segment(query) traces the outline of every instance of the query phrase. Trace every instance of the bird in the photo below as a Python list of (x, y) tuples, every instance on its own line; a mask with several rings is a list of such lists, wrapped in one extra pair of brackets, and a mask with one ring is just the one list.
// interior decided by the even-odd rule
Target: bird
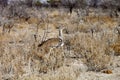
[(117, 28), (116, 26), (116, 29), (119, 35), (120, 35), (120, 26), (119, 24)]
[(38, 51), (37, 55), (41, 58), (47, 54), (47, 59), (50, 55), (50, 53), (52, 49), (62, 47), (64, 44), (63, 37), (63, 33), (62, 32), (64, 28), (65, 27), (59, 27), (59, 36), (55, 38), (50, 38), (42, 42), (40, 43), (42, 44), (38, 44), (38, 46), (37, 51)]
[(120, 24), (114, 29), (117, 31), (118, 35), (118, 39), (120, 39)]

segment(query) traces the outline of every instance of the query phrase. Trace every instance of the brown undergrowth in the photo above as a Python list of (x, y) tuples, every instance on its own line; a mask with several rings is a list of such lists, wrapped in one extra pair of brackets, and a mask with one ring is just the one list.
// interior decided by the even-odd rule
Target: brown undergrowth
[[(72, 62), (68, 63), (65, 62), (67, 61), (69, 62), (70, 59), (76, 60), (80, 59), (88, 68), (88, 70), (96, 71), (100, 71), (108, 68), (112, 65), (113, 61), (112, 60), (114, 56), (113, 54), (118, 55), (119, 55), (120, 51), (120, 46), (118, 38), (118, 34), (114, 32), (115, 27), (118, 26), (118, 20), (117, 22), (114, 18), (97, 13), (92, 15), (84, 16), (81, 18), (77, 16), (77, 13), (73, 12), (74, 13), (70, 15), (63, 9), (50, 9), (40, 8), (41, 12), (35, 9), (33, 9), (29, 8), (28, 11), (37, 16), (31, 16), (26, 20), (22, 21), (18, 19), (14, 24), (9, 33), (5, 31), (3, 36), (2, 31), (2, 25), (0, 28), (0, 79), (4, 79), (3, 80), (7, 79), (18, 80), (16, 79), (25, 80), (32, 80), (36, 79), (43, 80), (73, 80), (77, 79), (77, 78), (80, 73), (79, 69), (80, 68), (76, 69), (68, 65), (72, 63)], [(44, 40), (51, 38), (57, 37), (58, 35), (57, 29), (56, 29), (59, 25), (63, 25), (66, 29), (63, 32), (64, 40), (65, 44), (63, 47), (52, 49), (50, 53), (50, 57), (49, 55), (46, 60), (45, 55), (41, 57), (39, 57), (34, 53), (38, 53), (37, 49), (39, 43), (40, 44), (41, 43), (45, 32), (45, 30), (47, 35)], [(46, 50), (45, 48), (42, 54), (46, 54), (50, 52)], [(37, 35), (36, 40), (34, 36), (34, 35)], [(97, 14), (99, 14), (99, 16), (94, 16)]]

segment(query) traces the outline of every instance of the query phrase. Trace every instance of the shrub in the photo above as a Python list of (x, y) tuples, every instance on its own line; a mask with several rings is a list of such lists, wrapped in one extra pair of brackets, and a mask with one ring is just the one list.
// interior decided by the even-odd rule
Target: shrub
[(0, 0), (0, 4), (4, 7), (7, 6), (8, 2), (8, 0)]
[(26, 5), (28, 5), (30, 7), (34, 6), (33, 5), (33, 0), (25, 0)]
[(71, 14), (73, 9), (76, 5), (77, 1), (78, 0), (61, 0), (61, 1), (63, 5), (68, 7), (70, 12)]
[(105, 40), (101, 39), (103, 40), (100, 40), (92, 38), (92, 37), (93, 36), (88, 33), (79, 33), (81, 34), (77, 34), (66, 40), (69, 40), (69, 43), (65, 42), (67, 43), (66, 46), (67, 44), (70, 48), (70, 52), (69, 57), (77, 58), (81, 58), (86, 65), (87, 65), (89, 70), (98, 71), (99, 71), (105, 68), (109, 67), (112, 62), (110, 52), (109, 54), (105, 51), (107, 50), (108, 52), (109, 48), (105, 42)]
[(40, 1), (36, 1), (35, 4), (35, 6), (40, 7), (38, 6), (42, 6), (42, 3)]
[(49, 0), (48, 3), (49, 3), (51, 7), (58, 7), (61, 3), (61, 1), (59, 0)]

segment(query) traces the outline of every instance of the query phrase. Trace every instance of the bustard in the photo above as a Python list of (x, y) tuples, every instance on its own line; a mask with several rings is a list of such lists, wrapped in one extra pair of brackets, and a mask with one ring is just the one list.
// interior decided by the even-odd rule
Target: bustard
[(48, 55), (47, 58), (49, 57), (51, 50), (52, 49), (60, 47), (64, 45), (63, 38), (63, 33), (62, 32), (64, 28), (63, 27), (59, 27), (59, 37), (57, 38), (51, 38), (45, 41), (44, 41), (40, 44), (39, 44), (37, 49), (38, 53), (37, 54), (40, 58), (46, 55)]

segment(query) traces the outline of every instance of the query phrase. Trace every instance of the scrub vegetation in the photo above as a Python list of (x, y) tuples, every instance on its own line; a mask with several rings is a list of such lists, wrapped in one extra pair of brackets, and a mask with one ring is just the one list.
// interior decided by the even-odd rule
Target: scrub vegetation
[[(49, 0), (44, 4), (39, 1), (27, 0), (18, 0), (8, 3), (9, 0), (0, 0), (0, 80), (85, 80), (85, 78), (80, 78), (83, 72), (90, 72), (112, 74), (116, 68), (120, 68), (120, 13), (120, 9), (119, 0), (115, 0), (118, 5), (111, 4), (105, 0), (105, 2), (98, 2), (98, 0), (89, 0), (92, 2), (85, 2), (85, 0)], [(41, 51), (38, 45), (49, 39), (54, 38), (59, 38), (59, 27), (64, 27), (63, 32), (63, 39), (64, 45), (56, 48), (50, 47), (51, 48), (45, 47)], [(97, 80), (97, 78), (91, 78), (87, 80), (93, 80), (91, 79)], [(35, 55), (37, 54), (41, 54), (41, 56)], [(81, 2), (81, 5), (76, 4)], [(46, 47), (49, 43), (45, 45)], [(99, 79), (102, 80), (102, 78)], [(108, 0), (111, 1), (113, 0)], [(115, 1), (111, 2), (112, 3)]]

